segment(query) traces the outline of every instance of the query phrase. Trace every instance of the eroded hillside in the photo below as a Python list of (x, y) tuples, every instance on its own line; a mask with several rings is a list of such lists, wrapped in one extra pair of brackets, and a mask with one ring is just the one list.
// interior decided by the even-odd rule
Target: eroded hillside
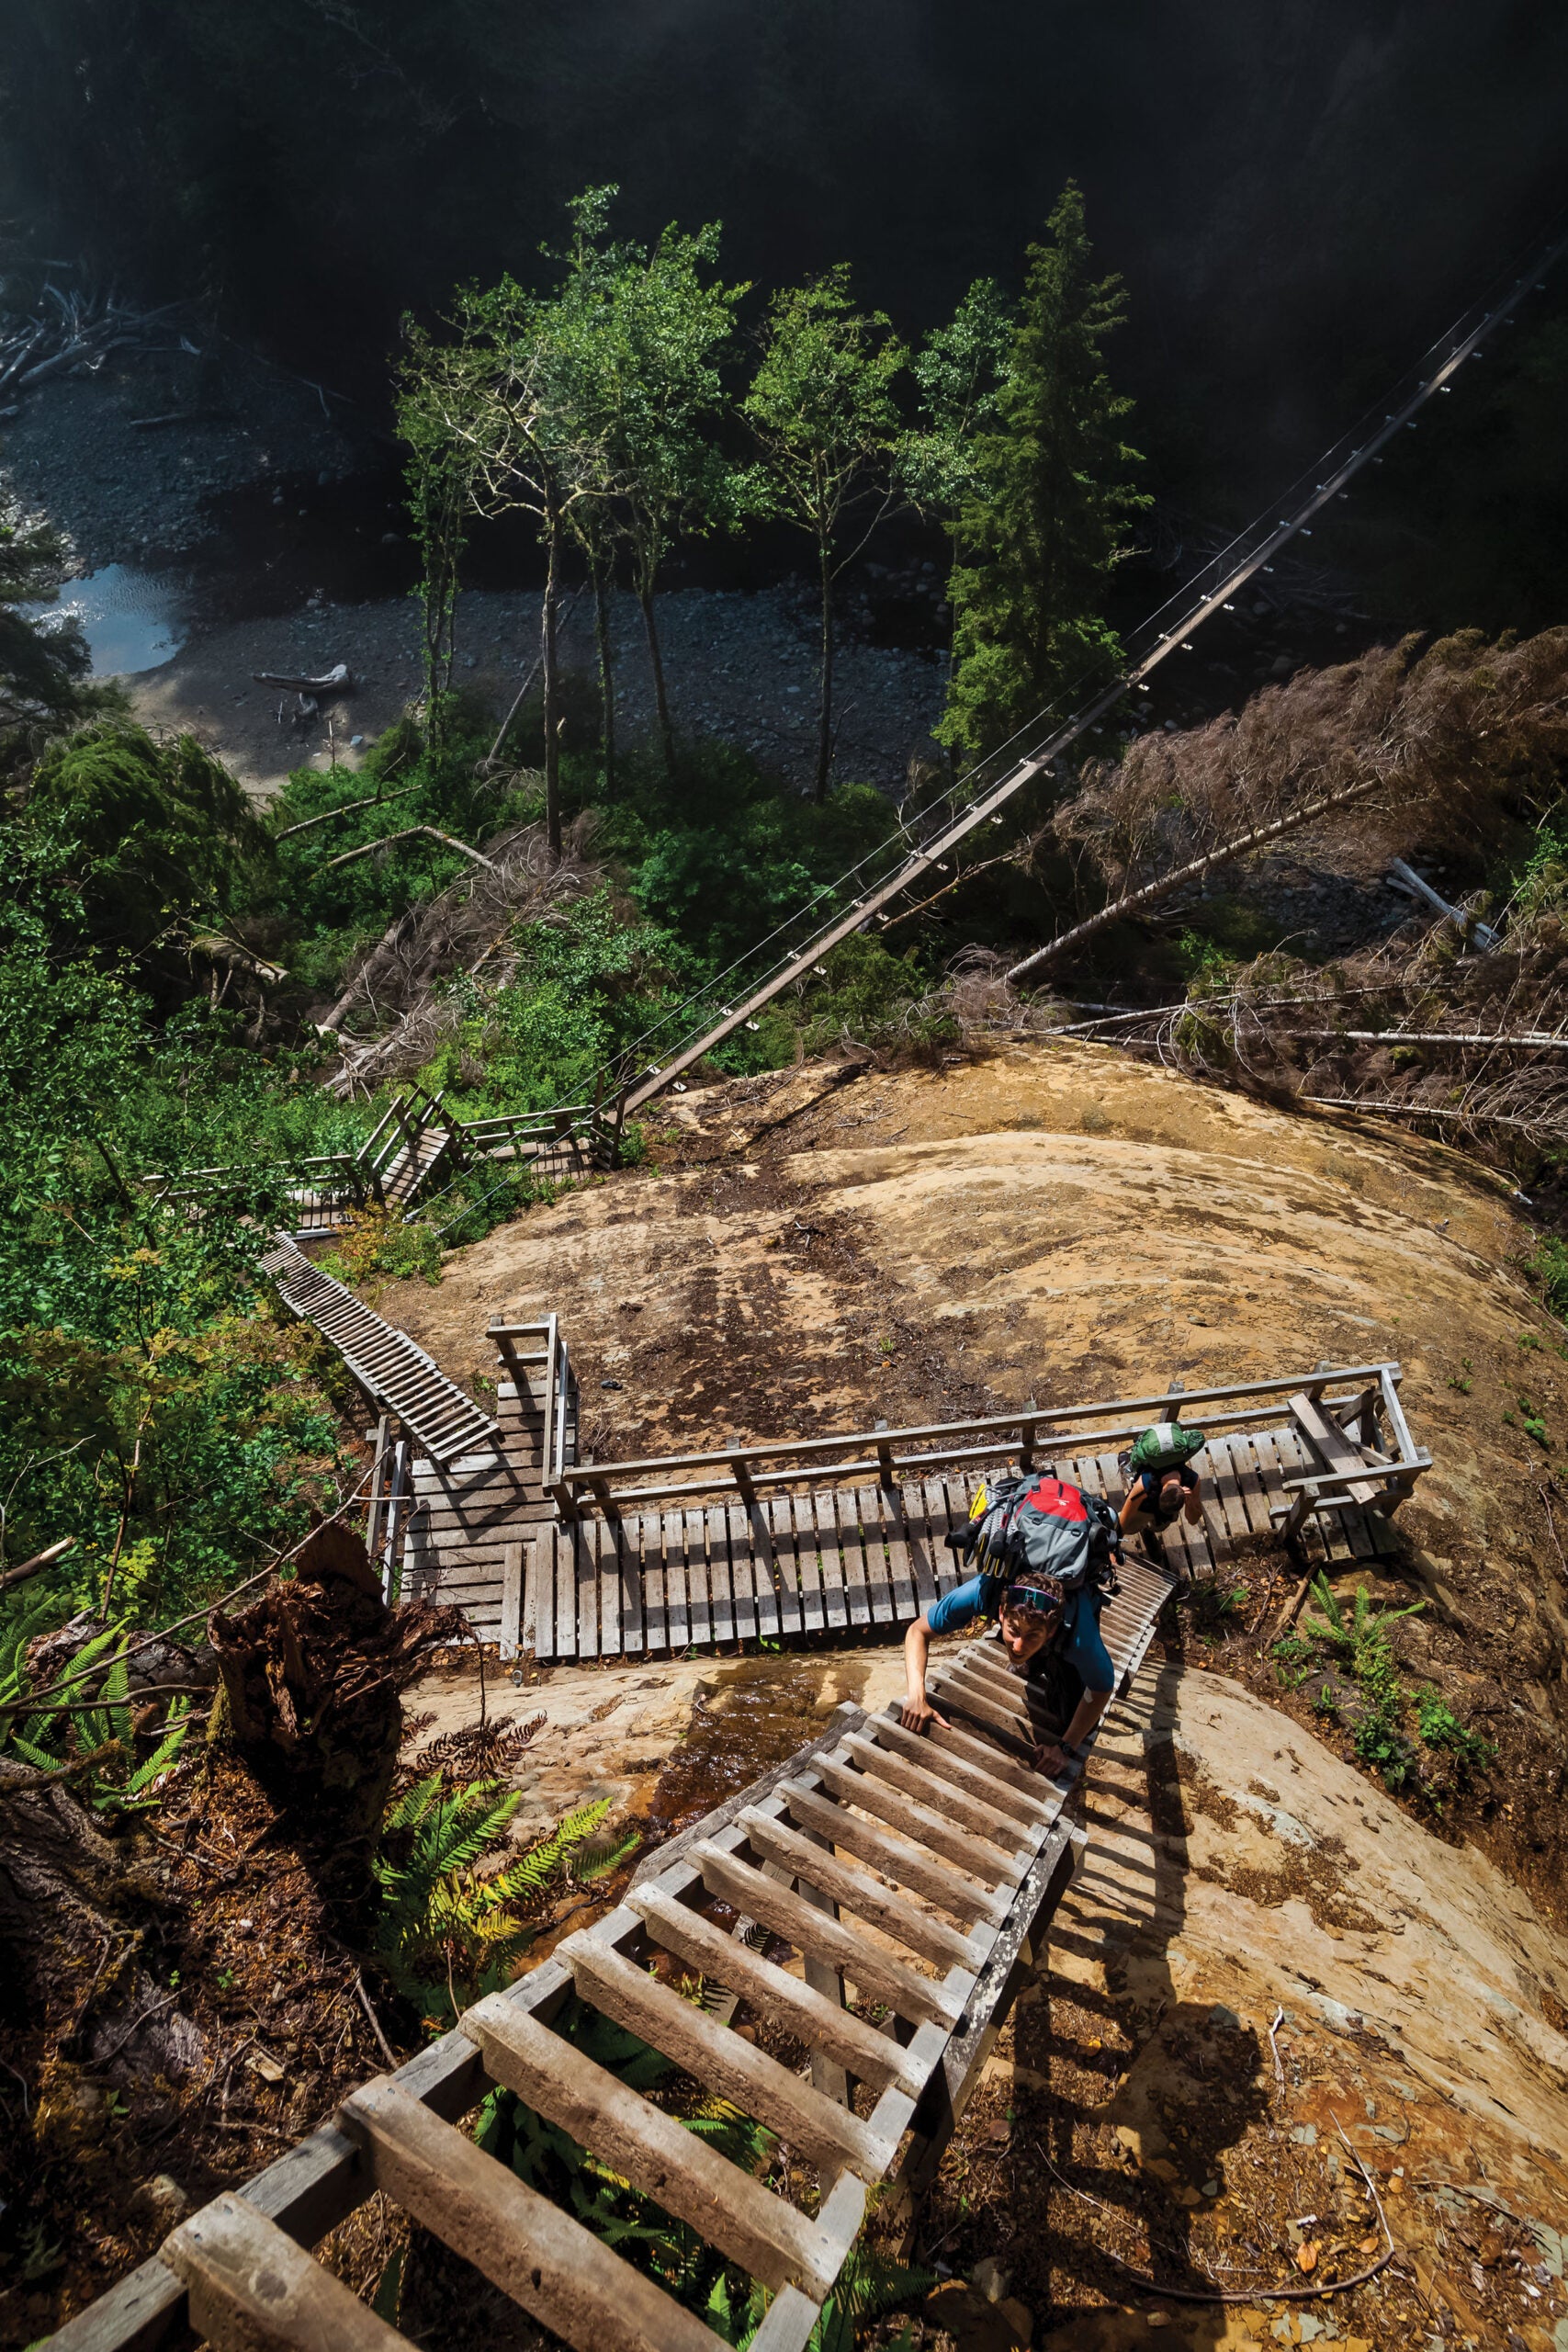
[[(560, 1313), (583, 1384), (583, 1448), (607, 1459), (680, 1442), (976, 1413), (1035, 1396), (1043, 1404), (1252, 1378), (1319, 1363), (1400, 1359), (1407, 1415), (1436, 1464), (1399, 1518), (1406, 1555), (1370, 1580), (1375, 1592), (1427, 1602), (1396, 1629), (1396, 1655), (1412, 1678), (1432, 1681), (1498, 1753), (1486, 1779), (1429, 1824), (1446, 1837), (1463, 1829), (1560, 1917), (1564, 1577), (1553, 1459), (1568, 1448), (1560, 1331), (1536, 1303), (1519, 1268), (1531, 1241), (1527, 1211), (1503, 1183), (1440, 1148), (1388, 1131), (1293, 1117), (1090, 1046), (1015, 1045), (983, 1061), (893, 1074), (820, 1065), (675, 1097), (650, 1130), (650, 1161), (541, 1206), (448, 1261), (440, 1286), (396, 1284), (380, 1302), (461, 1379), (491, 1376), (483, 1327), (492, 1314)], [(1311, 1719), (1248, 1641), (1222, 1627), (1210, 1652), (1278, 1705)], [(1547, 1450), (1522, 1427), (1544, 1416)]]

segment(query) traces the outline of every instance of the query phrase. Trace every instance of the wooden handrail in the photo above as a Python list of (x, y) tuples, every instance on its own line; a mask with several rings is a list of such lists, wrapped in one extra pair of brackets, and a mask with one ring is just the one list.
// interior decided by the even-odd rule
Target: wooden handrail
[[(964, 1421), (845, 1432), (821, 1438), (792, 1438), (728, 1450), (629, 1459), (566, 1471), (567, 1478), (580, 1483), (681, 1469), (728, 1469), (736, 1453), (749, 1466), (782, 1455), (795, 1457), (830, 1454), (853, 1446), (879, 1453), (897, 1445), (969, 1437), (987, 1431), (1035, 1430), (1101, 1415), (1156, 1412), (1170, 1419), (1191, 1408), (1233, 1397), (1287, 1395), (1298, 1389), (1387, 1375), (1386, 1395), (1402, 1375), (1397, 1363), (1338, 1367), (1214, 1388), (1099, 1401), (1081, 1406), (1023, 1408)], [(1075, 1446), (1107, 1442), (1119, 1435), (1137, 1434), (1146, 1420), (1129, 1430), (1118, 1427), (1089, 1431), (1060, 1430), (1061, 1437)], [(1230, 1421), (1241, 1420), (1243, 1414), (1222, 1412), (1210, 1418)]]

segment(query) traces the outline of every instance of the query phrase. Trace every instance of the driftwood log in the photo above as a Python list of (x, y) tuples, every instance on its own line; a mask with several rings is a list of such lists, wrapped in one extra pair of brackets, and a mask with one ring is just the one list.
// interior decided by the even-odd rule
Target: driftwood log
[(300, 694), (329, 695), (344, 694), (354, 691), (359, 683), (348, 666), (341, 662), (333, 666), (327, 673), (314, 676), (264, 673), (252, 673), (254, 682), (297, 692)]

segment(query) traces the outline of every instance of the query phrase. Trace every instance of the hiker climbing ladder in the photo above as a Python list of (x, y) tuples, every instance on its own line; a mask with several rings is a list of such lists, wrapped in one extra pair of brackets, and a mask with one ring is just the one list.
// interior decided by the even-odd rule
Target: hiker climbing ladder
[[(296, 2346), (302, 2352), (388, 2352), (409, 2342), (304, 2251), (377, 2189), (580, 2352), (713, 2352), (720, 2341), (696, 2314), (477, 2144), (459, 2125), (494, 2086), (508, 2088), (772, 2294), (753, 2352), (802, 2352), (858, 2233), (873, 2188), (908, 2199), (927, 2184), (1076, 1865), (1085, 1835), (1063, 1816), (1066, 1791), (1031, 1769), (1036, 1746), (1057, 1727), (994, 1642), (972, 1639), (936, 1668), (929, 1685), (951, 1724), (917, 1739), (891, 1708), (877, 1715), (841, 1706), (824, 1735), (644, 1861), (620, 1905), (505, 1991), (483, 1999), (418, 2058), (345, 2098), (334, 2119), (251, 2181), (190, 2217), (151, 2260), (54, 2337), (55, 2352), (152, 2352), (193, 2329), (224, 2352)], [(678, 2118), (593, 2062), (561, 2030), (572, 1996), (632, 2032), (784, 2142), (816, 2172), (815, 2211), (802, 2207), (684, 2129)], [(1125, 1697), (1172, 1583), (1150, 1566), (1130, 1566), (1102, 1625)], [(779, 2026), (809, 2054), (797, 2071), (675, 1989), (693, 1969), (748, 2001), (764, 2032)], [(800, 1954), (800, 1976), (709, 1916), (717, 1904)]]

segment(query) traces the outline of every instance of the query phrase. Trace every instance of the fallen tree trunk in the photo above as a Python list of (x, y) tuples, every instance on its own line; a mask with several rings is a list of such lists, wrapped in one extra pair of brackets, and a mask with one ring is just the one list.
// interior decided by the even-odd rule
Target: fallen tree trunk
[(1199, 881), (1216, 868), (1371, 794), (1387, 782), (1381, 774), (1363, 778), (1348, 787), (1303, 803), (1281, 817), (1234, 837), (1134, 890), (1125, 893), (1018, 963), (1004, 975), (1007, 981), (1013, 984), (1066, 954), (1077, 950), (1100, 933)]

